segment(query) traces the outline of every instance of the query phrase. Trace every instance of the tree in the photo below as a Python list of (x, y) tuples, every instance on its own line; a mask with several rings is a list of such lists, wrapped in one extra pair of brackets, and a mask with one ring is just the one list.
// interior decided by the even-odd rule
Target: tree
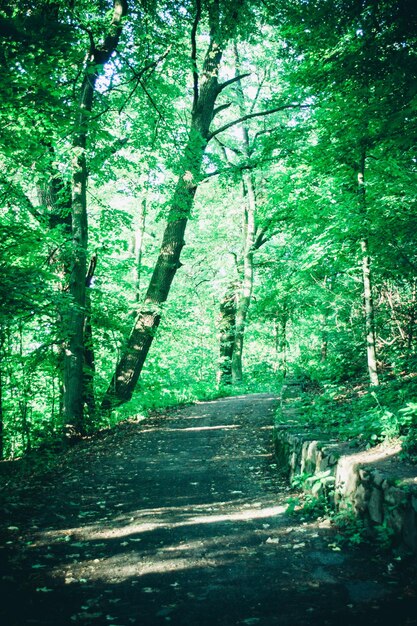
[(71, 271), (69, 286), (69, 292), (72, 298), (72, 303), (67, 315), (67, 346), (65, 350), (64, 377), (64, 411), (67, 428), (82, 433), (85, 429), (83, 418), (84, 394), (84, 342), (86, 299), (88, 229), (87, 224), (87, 185), (88, 175), (86, 155), (88, 133), (97, 81), (104, 67), (117, 47), (123, 27), (123, 19), (127, 12), (127, 3), (123, 0), (115, 0), (112, 17), (107, 31), (104, 35), (100, 44), (96, 44), (90, 32), (90, 45), (79, 98), (79, 110), (74, 132), (72, 156), (72, 184), (71, 217), (72, 238)]
[(226, 105), (215, 106), (218, 97), (226, 87), (233, 83), (236, 79), (228, 80), (222, 83), (218, 79), (221, 60), (225, 46), (233, 34), (242, 12), (244, 3), (239, 1), (232, 9), (217, 0), (206, 5), (209, 25), (209, 41), (200, 73), (197, 66), (197, 48), (196, 37), (202, 14), (202, 7), (198, 1), (195, 8), (195, 17), (191, 33), (191, 54), (193, 86), (193, 100), (188, 142), (185, 148), (180, 171), (168, 216), (160, 251), (145, 298), (144, 305), (139, 309), (134, 326), (124, 348), (111, 382), (102, 402), (102, 408), (107, 410), (130, 400), (161, 319), (161, 307), (167, 299), (174, 276), (181, 265), (180, 260), (181, 251), (184, 245), (184, 235), (199, 180), (203, 156), (208, 142), (214, 135), (209, 132), (213, 119)]

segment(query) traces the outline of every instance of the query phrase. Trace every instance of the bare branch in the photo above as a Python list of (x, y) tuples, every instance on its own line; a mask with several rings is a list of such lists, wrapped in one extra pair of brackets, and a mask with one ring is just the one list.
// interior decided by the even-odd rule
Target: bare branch
[(288, 109), (299, 108), (309, 108), (309, 105), (302, 105), (297, 103), (295, 104), (284, 105), (269, 110), (251, 113), (243, 116), (233, 121), (226, 124), (218, 129), (209, 134), (208, 141), (210, 141), (214, 137), (219, 134), (232, 127), (249, 119), (266, 116), (278, 112)]
[[(221, 148), (224, 154), (225, 154), (225, 150), (229, 150), (239, 156), (243, 156), (244, 155), (243, 151), (237, 148), (227, 145), (222, 142), (216, 137), (215, 136), (215, 140)], [(226, 160), (229, 161), (229, 160), (226, 155)]]
[[(203, 179), (199, 182), (204, 182), (210, 178), (218, 175), (242, 171), (247, 170), (252, 170), (259, 166), (259, 162), (253, 162), (251, 163), (232, 165), (226, 168), (207, 173)], [(273, 160), (272, 158), (267, 160)]]
[(238, 81), (251, 75), (251, 73), (249, 72), (244, 74), (238, 75), (218, 85), (217, 89), (218, 93), (221, 93), (225, 88), (234, 83)]
[(218, 106), (214, 108), (213, 112), (212, 119), (220, 112), (230, 107), (232, 103), (227, 103)]
[(164, 53), (145, 66), (138, 72), (137, 72), (132, 68), (136, 79), (136, 83), (128, 96), (120, 108), (118, 112), (121, 113), (128, 103), (132, 97), (140, 84), (143, 88), (142, 78), (148, 71), (156, 68), (158, 64), (166, 58), (170, 51), (172, 46), (170, 44)]

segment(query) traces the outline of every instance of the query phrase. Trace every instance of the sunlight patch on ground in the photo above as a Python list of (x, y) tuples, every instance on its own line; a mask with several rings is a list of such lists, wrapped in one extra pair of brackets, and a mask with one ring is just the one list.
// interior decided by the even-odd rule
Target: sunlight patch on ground
[(120, 538), (127, 538), (131, 536), (150, 532), (157, 529), (170, 529), (213, 523), (247, 521), (272, 517), (283, 514), (286, 510), (287, 505), (264, 505), (260, 501), (250, 503), (241, 503), (236, 506), (230, 503), (219, 503), (211, 505), (194, 506), (192, 509), (179, 507), (170, 507), (158, 509), (148, 509), (137, 513), (126, 522), (125, 518), (120, 520), (120, 525), (115, 527), (99, 525), (93, 525), (57, 531), (48, 531), (42, 534), (36, 541), (36, 545), (49, 544), (54, 541), (62, 541), (62, 537), (73, 536), (82, 541), (93, 541)]
[(173, 428), (163, 428), (158, 430), (166, 432), (192, 431), (196, 431), (219, 430), (227, 430), (241, 428), (241, 425), (219, 425), (215, 426), (191, 427), (181, 428), (183, 427)]
[[(152, 574), (161, 574), (181, 571), (205, 567), (216, 567), (222, 564), (221, 560), (202, 558), (197, 559), (183, 558), (162, 558), (158, 555), (153, 555), (153, 559), (141, 560), (139, 553), (123, 554), (123, 560), (117, 555), (105, 559), (84, 561), (71, 566), (64, 575), (64, 584), (72, 584), (77, 583), (81, 580), (96, 581), (121, 582), (127, 579), (133, 579)], [(63, 575), (62, 571), (57, 568), (51, 572), (53, 577), (62, 579)]]

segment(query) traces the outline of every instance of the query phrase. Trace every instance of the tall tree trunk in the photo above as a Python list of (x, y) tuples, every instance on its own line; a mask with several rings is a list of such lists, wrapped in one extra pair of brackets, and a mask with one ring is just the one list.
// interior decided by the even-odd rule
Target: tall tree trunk
[[(196, 33), (201, 11), (200, 3), (197, 1), (197, 11), (191, 36), (194, 88), (194, 96), (189, 137), (185, 150), (179, 177), (172, 201), (159, 255), (150, 282), (143, 305), (139, 310), (132, 330), (123, 350), (110, 384), (102, 401), (102, 410), (109, 410), (130, 400), (141, 372), (161, 319), (162, 306), (167, 299), (174, 276), (181, 265), (180, 260), (186, 226), (192, 207), (199, 179), (203, 157), (210, 135), (210, 125), (216, 113), (215, 105), (217, 97), (229, 81), (219, 85), (218, 80), (219, 65), (222, 57), (220, 18), (218, 12), (218, 2), (214, 1), (208, 5), (210, 24), (210, 41), (203, 64), (201, 76), (197, 74), (196, 55)], [(237, 8), (241, 5), (238, 1)]]
[(84, 335), (84, 348), (83, 391), (84, 396), (83, 401), (88, 410), (89, 418), (92, 423), (96, 413), (96, 408), (94, 388), (95, 366), (95, 359), (93, 337), (91, 318), (91, 295), (90, 291), (94, 275), (98, 257), (94, 254), (91, 258), (86, 278), (86, 301), (85, 312)]
[(244, 335), (247, 317), (252, 297), (254, 274), (254, 265), (253, 261), (256, 230), (255, 220), (256, 208), (256, 201), (254, 185), (251, 172), (243, 176), (244, 196), (246, 200), (244, 214), (244, 226), (243, 230), (244, 236), (243, 265), (240, 290), (238, 298), (236, 314), (235, 341), (232, 363), (232, 376), (234, 384), (242, 382), (243, 377), (243, 368), (242, 363)]
[(236, 308), (236, 287), (233, 283), (226, 293), (220, 306), (220, 318), (219, 322), (220, 338), (220, 356), (218, 380), (220, 386), (224, 386), (232, 384), (232, 361), (235, 342)]
[(416, 294), (416, 282), (414, 279), (412, 289), (412, 297), (409, 310), (409, 318), (407, 328), (407, 346), (406, 351), (407, 357), (407, 361), (409, 361), (412, 354), (412, 349), (414, 337), (415, 324), (416, 318), (416, 305), (417, 301)]
[[(60, 280), (60, 289), (62, 293), (68, 292), (70, 269), (69, 247), (71, 236), (71, 186), (69, 181), (65, 181), (61, 174), (54, 165), (57, 158), (53, 147), (50, 143), (47, 147), (50, 159), (49, 167), (46, 176), (38, 182), (37, 189), (38, 200), (46, 214), (41, 222), (51, 231), (58, 234), (61, 245), (49, 251), (49, 262), (53, 267)], [(65, 336), (66, 332), (64, 308), (62, 304), (57, 314), (57, 341), (56, 345), (59, 382), (59, 414), (62, 419), (63, 412), (64, 384)]]
[(64, 363), (64, 414), (66, 427), (69, 432), (83, 433), (85, 429), (83, 416), (84, 396), (83, 388), (84, 380), (84, 333), (86, 310), (86, 282), (87, 268), (86, 264), (88, 239), (86, 191), (88, 174), (86, 159), (87, 138), (97, 79), (117, 46), (122, 29), (122, 19), (127, 11), (127, 3), (123, 0), (115, 0), (111, 23), (102, 43), (98, 48), (92, 41), (81, 89), (78, 116), (73, 142), (71, 219), (72, 217), (72, 247), (69, 289), (71, 301), (67, 315), (67, 340)]
[(5, 450), (4, 439), (4, 418), (3, 395), (3, 361), (4, 353), (3, 349), (4, 345), (4, 333), (3, 328), (4, 327), (0, 326), (0, 461), (3, 459)]
[[(235, 385), (243, 381), (243, 366), (242, 362), (245, 327), (252, 297), (254, 274), (254, 255), (256, 235), (256, 212), (257, 208), (255, 184), (253, 172), (242, 172), (242, 179), (244, 203), (243, 230), (243, 265), (240, 290), (237, 305), (235, 331), (235, 342), (232, 361), (232, 378)], [(246, 105), (241, 80), (236, 81), (236, 90), (240, 113), (242, 117), (246, 115)], [(250, 137), (248, 127), (244, 125), (242, 129), (243, 133), (243, 151), (245, 156), (249, 161), (251, 154)], [(236, 74), (240, 74), (240, 62), (237, 44), (234, 42), (234, 51)]]
[(287, 348), (288, 344), (287, 339), (287, 327), (288, 319), (285, 315), (280, 320), (281, 324), (280, 343), (281, 366), (282, 372), (284, 379), (287, 375), (287, 366), (288, 368), (287, 359)]
[[(379, 382), (377, 364), (374, 313), (374, 306), (372, 292), (371, 269), (371, 261), (368, 246), (368, 240), (365, 235), (360, 242), (362, 257), (362, 268), (363, 290), (364, 305), (365, 325), (365, 332), (367, 356), (367, 363), (370, 382), (370, 386), (378, 386)], [(358, 187), (360, 211), (363, 217), (365, 224), (365, 228), (367, 231), (367, 213), (365, 191), (365, 171), (366, 155), (364, 150), (361, 157), (358, 175)]]

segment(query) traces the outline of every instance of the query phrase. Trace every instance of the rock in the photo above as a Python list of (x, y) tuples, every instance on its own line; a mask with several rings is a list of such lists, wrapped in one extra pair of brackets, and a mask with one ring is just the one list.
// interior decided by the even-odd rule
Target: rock
[(381, 524), (383, 520), (383, 499), (381, 490), (376, 487), (373, 487), (370, 496), (368, 504), (368, 509), (369, 515), (371, 520), (377, 524)]
[(374, 484), (379, 487), (381, 486), (384, 480), (384, 476), (378, 470), (374, 470), (372, 473), (372, 479)]
[(392, 487), (388, 486), (384, 492), (384, 500), (390, 505), (394, 507), (398, 507), (402, 506), (405, 502), (407, 498), (406, 493), (402, 490), (396, 487)]
[[(352, 452), (347, 444), (332, 439), (324, 433), (296, 430), (296, 425), (283, 428), (276, 425), (275, 443), (282, 466), (287, 468), (292, 478), (305, 472), (312, 477), (305, 482), (305, 489), (316, 495), (327, 494), (334, 490), (334, 500), (336, 508), (341, 509), (352, 507), (356, 513), (364, 518), (371, 532), (374, 526), (386, 525), (388, 532), (392, 531), (398, 547), (417, 553), (417, 490), (410, 488), (410, 480), (402, 487), (394, 483), (396, 477), (386, 460), (387, 453), (385, 449), (376, 448), (368, 452), (362, 449)], [(284, 422), (286, 416), (284, 407), (283, 412)], [(412, 480), (417, 481), (412, 475)]]
[(409, 506), (405, 512), (403, 520), (402, 536), (405, 546), (412, 552), (416, 551), (417, 547), (417, 517), (414, 510), (412, 506)]
[(367, 491), (365, 487), (361, 482), (358, 486), (354, 495), (354, 501), (356, 510), (362, 512), (366, 510), (367, 506)]

